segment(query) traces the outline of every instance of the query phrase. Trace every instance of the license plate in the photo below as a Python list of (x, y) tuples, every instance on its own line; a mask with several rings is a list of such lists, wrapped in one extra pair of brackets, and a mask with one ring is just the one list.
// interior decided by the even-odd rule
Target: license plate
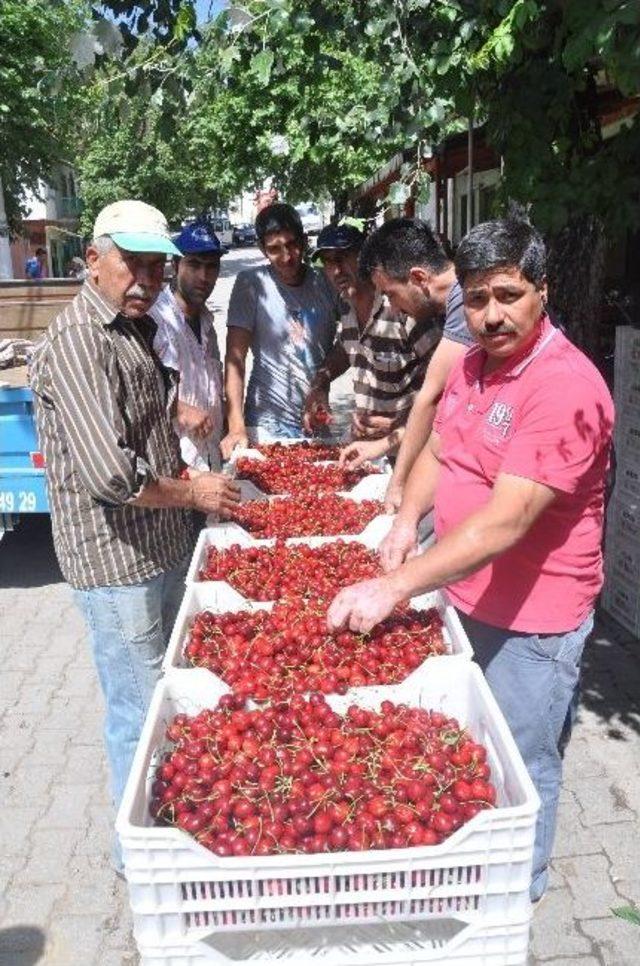
[(20, 490), (18, 491), (0, 491), (0, 513), (5, 513), (9, 514), (18, 513), (31, 513), (36, 512), (38, 499), (37, 492), (29, 490)]

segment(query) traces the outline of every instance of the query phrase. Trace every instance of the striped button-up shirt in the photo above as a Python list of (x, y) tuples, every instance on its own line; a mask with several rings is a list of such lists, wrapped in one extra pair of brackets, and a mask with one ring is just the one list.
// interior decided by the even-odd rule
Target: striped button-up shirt
[(404, 314), (393, 310), (382, 296), (376, 295), (371, 315), (363, 329), (360, 329), (355, 311), (351, 308), (340, 318), (340, 338), (354, 372), (354, 389), (356, 410), (388, 416), (406, 416), (422, 383), (430, 355), (441, 337), (441, 328), (437, 326), (424, 326)]
[(377, 292), (371, 314), (364, 327), (360, 328), (356, 314), (352, 307), (340, 318), (340, 338), (354, 372), (354, 389), (356, 410), (368, 413), (396, 417), (399, 425), (405, 421), (423, 381), (428, 363), (442, 337), (467, 345), (473, 344), (464, 318), (461, 289), (456, 282), (447, 298), (445, 318), (434, 317), (428, 322), (420, 322), (391, 308), (386, 298)]
[(223, 407), (222, 368), (212, 312), (204, 305), (199, 314), (200, 334), (198, 338), (187, 321), (174, 293), (169, 287), (165, 287), (152, 307), (149, 313), (157, 325), (157, 332), (154, 339), (154, 349), (164, 365), (180, 373), (179, 398), (187, 404), (208, 412), (214, 428), (210, 436), (201, 439), (177, 428), (183, 461), (189, 466), (202, 471), (219, 471), (221, 467), (220, 442), (223, 429)]
[(136, 584), (176, 567), (192, 547), (191, 513), (178, 509), (151, 509), (130, 503), (146, 483), (178, 475), (180, 466), (178, 441), (172, 428), (170, 412), (175, 408), (176, 375), (163, 367), (151, 349), (156, 324), (147, 316), (139, 320), (128, 319), (116, 312), (91, 282), (86, 282), (78, 295), (56, 319), (36, 345), (31, 366), (31, 380), (41, 449), (44, 455), (55, 548), (63, 574), (71, 585), (82, 590), (99, 586)]

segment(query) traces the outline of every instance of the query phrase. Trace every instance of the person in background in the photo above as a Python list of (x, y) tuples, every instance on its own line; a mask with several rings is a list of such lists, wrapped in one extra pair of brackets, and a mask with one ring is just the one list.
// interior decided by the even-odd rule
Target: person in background
[(438, 336), (401, 312), (391, 308), (386, 299), (377, 293), (372, 281), (361, 277), (358, 270), (358, 257), (365, 239), (364, 233), (353, 224), (328, 225), (320, 232), (314, 257), (319, 260), (329, 281), (343, 301), (345, 309), (340, 319), (339, 332), (335, 345), (313, 377), (305, 403), (303, 426), (306, 432), (312, 432), (319, 413), (329, 413), (329, 391), (331, 382), (351, 366), (354, 372), (354, 412), (352, 422), (352, 436), (358, 438), (362, 432), (367, 433), (374, 420), (379, 437), (348, 447), (343, 453), (343, 458), (357, 450), (360, 459), (380, 457), (395, 452), (413, 401), (424, 377), (428, 359)]
[(46, 249), (42, 247), (37, 247), (34, 255), (26, 259), (25, 264), (25, 274), (27, 279), (39, 280), (47, 276), (47, 253)]
[[(227, 322), (228, 330), (225, 363), (225, 385), (228, 431), (221, 444), (223, 457), (228, 458), (234, 447), (248, 445), (248, 427), (256, 428), (259, 439), (300, 436), (304, 404), (312, 377), (333, 345), (338, 312), (336, 299), (322, 273), (304, 263), (305, 237), (299, 214), (289, 204), (277, 203), (264, 208), (257, 216), (255, 226), (259, 245), (269, 264), (239, 272), (230, 299)], [(253, 366), (244, 403), (246, 357), (250, 349), (253, 355)]]
[[(364, 277), (371, 280), (379, 293), (386, 296), (393, 309), (404, 312), (426, 329), (433, 341), (433, 351), (428, 363), (423, 383), (416, 395), (406, 425), (385, 499), (387, 509), (393, 512), (399, 507), (404, 487), (410, 471), (429, 436), (437, 404), (452, 366), (464, 353), (472, 341), (464, 317), (461, 291), (456, 279), (454, 266), (428, 224), (417, 219), (397, 218), (385, 223), (365, 241), (360, 257), (360, 271)], [(356, 466), (369, 455), (360, 444), (355, 443), (345, 456), (351, 466)]]
[(173, 240), (182, 256), (174, 256), (174, 278), (161, 292), (149, 313), (158, 325), (153, 347), (164, 365), (180, 374), (176, 422), (182, 458), (187, 466), (200, 470), (221, 470), (220, 445), (223, 423), (222, 369), (213, 316), (206, 304), (218, 279), (221, 257), (226, 251), (207, 222), (195, 222), (185, 226)]
[(239, 500), (238, 486), (221, 474), (190, 472), (189, 479), (180, 479), (183, 466), (173, 424), (177, 375), (162, 366), (152, 348), (156, 325), (148, 314), (161, 289), (166, 255), (182, 255), (171, 241), (163, 213), (143, 202), (126, 200), (109, 205), (99, 213), (86, 255), (90, 275), (78, 294), (50, 326), (35, 347), (30, 376), (40, 444), (44, 459), (56, 554), (64, 577), (74, 589), (74, 599), (85, 617), (106, 706), (105, 734), (114, 803), (119, 803), (184, 588), (184, 578), (193, 547), (192, 509), (229, 516)]
[[(429, 441), (412, 469), (394, 525), (402, 536), (382, 558), (385, 576), (344, 589), (330, 604), (329, 625), (366, 633), (400, 602), (443, 586), (458, 611), (479, 663), (505, 717), (542, 801), (537, 823), (530, 897), (536, 902), (546, 890), (562, 773), (562, 751), (570, 732), (577, 697), (582, 649), (593, 625), (594, 605), (602, 584), (602, 539), (605, 485), (614, 417), (611, 395), (595, 366), (552, 324), (546, 312), (545, 244), (528, 222), (504, 219), (475, 226), (461, 243), (455, 257), (468, 325), (478, 344), (457, 361), (449, 376)], [(418, 520), (434, 505), (438, 542), (420, 555), (415, 555)]]
[(84, 260), (78, 256), (73, 256), (69, 261), (67, 265), (65, 275), (66, 277), (83, 281), (87, 278), (88, 272)]

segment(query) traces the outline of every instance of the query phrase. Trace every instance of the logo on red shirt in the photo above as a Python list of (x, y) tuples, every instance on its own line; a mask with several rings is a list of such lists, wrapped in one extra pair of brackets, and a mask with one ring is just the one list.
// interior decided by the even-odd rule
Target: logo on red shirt
[(512, 425), (514, 412), (513, 407), (501, 402), (495, 402), (492, 407), (487, 417), (487, 424), (497, 430), (502, 437), (506, 438)]

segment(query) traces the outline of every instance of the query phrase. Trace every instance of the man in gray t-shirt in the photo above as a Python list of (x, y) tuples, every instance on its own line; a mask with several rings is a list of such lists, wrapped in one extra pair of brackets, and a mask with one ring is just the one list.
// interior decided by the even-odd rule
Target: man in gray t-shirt
[[(222, 455), (227, 459), (235, 445), (246, 445), (248, 441), (247, 427), (254, 427), (272, 436), (293, 437), (301, 435), (303, 410), (311, 379), (334, 342), (338, 312), (337, 300), (323, 274), (303, 264), (304, 232), (297, 212), (290, 205), (274, 204), (260, 212), (255, 222), (259, 243), (270, 264), (241, 272), (237, 276), (230, 299), (227, 322), (228, 330), (225, 372), (225, 391), (227, 402), (228, 435), (221, 442)], [(251, 349), (253, 356), (253, 367), (243, 407), (246, 354)]]

